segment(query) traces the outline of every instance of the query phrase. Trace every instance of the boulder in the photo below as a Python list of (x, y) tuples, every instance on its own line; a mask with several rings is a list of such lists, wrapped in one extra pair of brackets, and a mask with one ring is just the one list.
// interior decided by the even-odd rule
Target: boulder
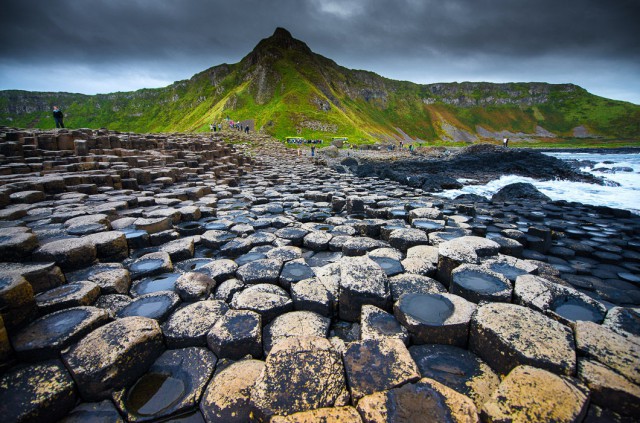
[(215, 280), (206, 274), (197, 272), (188, 272), (178, 278), (175, 285), (175, 289), (177, 293), (183, 301), (194, 301), (203, 299), (207, 297), (216, 284)]
[(286, 291), (278, 286), (267, 284), (259, 284), (250, 286), (234, 296), (231, 302), (231, 308), (238, 310), (251, 310), (256, 312), (261, 315), (262, 323), (265, 324), (269, 322), (279, 315), (293, 309), (293, 303)]
[(158, 324), (155, 320), (142, 317), (127, 317), (112, 322), (95, 330), (62, 354), (63, 360), (77, 384), (80, 395), (87, 401), (94, 401), (108, 398), (112, 390), (129, 385), (137, 380), (164, 350), (162, 333)]
[(592, 403), (624, 415), (635, 416), (640, 415), (640, 386), (631, 382), (626, 378), (617, 373), (605, 366), (594, 361), (583, 359), (578, 360), (578, 378), (589, 388), (591, 396)]
[(96, 245), (88, 239), (84, 238), (64, 238), (66, 239), (55, 240), (47, 243), (39, 247), (33, 254), (34, 259), (38, 261), (53, 261), (64, 270), (72, 270), (88, 266), (96, 259), (97, 255)]
[(482, 259), (498, 255), (500, 245), (488, 239), (474, 236), (466, 236), (458, 238), (438, 244), (438, 262), (437, 279), (447, 286), (449, 286), (452, 270), (462, 264), (479, 264)]

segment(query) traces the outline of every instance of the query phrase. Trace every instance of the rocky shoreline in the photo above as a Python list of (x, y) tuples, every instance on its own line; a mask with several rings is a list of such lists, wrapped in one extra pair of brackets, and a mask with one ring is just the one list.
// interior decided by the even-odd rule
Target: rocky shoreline
[[(378, 177), (377, 169), (359, 157), (321, 159), (298, 155), (269, 139), (230, 133), (212, 137), (205, 134), (132, 134), (85, 130), (49, 132), (0, 128), (0, 410), (7, 421), (137, 421), (228, 422), (558, 421), (567, 422), (634, 421), (640, 412), (640, 218), (622, 210), (557, 201), (531, 200), (490, 201), (470, 195), (451, 201), (433, 197), (419, 186)], [(413, 169), (406, 161), (390, 160), (384, 176)], [(522, 171), (545, 172), (542, 166), (527, 166)]]

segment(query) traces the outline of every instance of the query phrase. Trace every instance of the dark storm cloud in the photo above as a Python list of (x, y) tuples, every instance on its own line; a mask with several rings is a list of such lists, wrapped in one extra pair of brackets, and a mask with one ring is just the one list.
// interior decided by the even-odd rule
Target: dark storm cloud
[[(30, 66), (34, 76), (39, 68), (74, 66), (98, 71), (106, 78), (120, 74), (126, 66), (157, 81), (186, 78), (207, 67), (221, 63), (238, 61), (262, 38), (269, 36), (278, 25), (288, 28), (295, 37), (307, 42), (313, 50), (348, 66), (388, 72), (391, 77), (398, 74), (411, 76), (423, 69), (434, 73), (437, 65), (450, 67), (455, 78), (466, 66), (469, 80), (476, 79), (497, 68), (496, 63), (521, 62), (528, 66), (554, 67), (554, 63), (570, 61), (577, 66), (607, 62), (612, 67), (640, 73), (640, 50), (637, 45), (640, 34), (635, 21), (640, 11), (638, 0), (353, 0), (243, 0), (239, 1), (197, 0), (172, 1), (156, 0), (59, 0), (44, 3), (36, 0), (14, 0), (6, 3), (0, 16), (0, 60), (0, 77), (24, 66)], [(13, 88), (5, 82), (0, 82), (0, 89)], [(495, 79), (511, 76), (496, 74)]]

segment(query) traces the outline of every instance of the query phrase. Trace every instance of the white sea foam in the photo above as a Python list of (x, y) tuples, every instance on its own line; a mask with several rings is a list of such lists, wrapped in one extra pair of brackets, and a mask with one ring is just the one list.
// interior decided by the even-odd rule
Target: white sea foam
[(553, 200), (562, 200), (579, 202), (584, 204), (599, 205), (629, 210), (640, 215), (640, 154), (606, 154), (584, 153), (544, 153), (563, 160), (582, 160), (595, 162), (595, 165), (583, 167), (581, 170), (620, 184), (620, 186), (615, 187), (562, 180), (540, 181), (530, 178), (513, 175), (503, 175), (500, 179), (492, 181), (485, 185), (468, 185), (458, 190), (448, 190), (436, 195), (450, 198), (454, 198), (461, 194), (470, 193), (480, 195), (489, 198), (504, 186), (518, 182), (525, 182), (530, 183)]

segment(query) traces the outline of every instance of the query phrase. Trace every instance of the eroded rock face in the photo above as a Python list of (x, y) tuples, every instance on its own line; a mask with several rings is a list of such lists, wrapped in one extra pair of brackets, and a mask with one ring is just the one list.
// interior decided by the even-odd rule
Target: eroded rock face
[(200, 301), (186, 306), (174, 312), (163, 326), (163, 331), (168, 348), (174, 348), (192, 346), (206, 346), (206, 335), (215, 324), (230, 308), (224, 302), (217, 300), (209, 300), (207, 301)]
[(275, 344), (283, 340), (292, 337), (306, 337), (310, 336), (319, 337), (326, 337), (328, 333), (329, 329), (330, 320), (315, 313), (307, 311), (293, 311), (279, 316), (266, 326), (263, 332), (264, 352), (267, 356)]
[(361, 415), (363, 422), (393, 422), (397, 421), (426, 422), (478, 422), (477, 408), (469, 398), (447, 387), (432, 379), (424, 378), (415, 383), (410, 383), (399, 387), (365, 396), (358, 403), (357, 408)]
[(323, 408), (295, 413), (285, 417), (281, 416), (275, 416), (271, 419), (271, 423), (312, 423), (316, 422), (335, 423), (343, 422), (358, 423), (362, 423), (360, 416), (355, 408), (348, 406), (343, 407)]
[(480, 307), (471, 319), (469, 343), (469, 349), (478, 355), (496, 371), (503, 375), (507, 374), (518, 365), (530, 365), (545, 369), (562, 374), (571, 375), (575, 373), (576, 363), (575, 346), (571, 329), (533, 310), (517, 305), (501, 303), (492, 303)]
[(545, 370), (527, 366), (518, 366), (513, 369), (502, 382), (482, 408), (481, 413), (483, 420), (492, 421), (504, 421), (525, 422), (532, 421), (565, 422), (580, 422), (585, 417), (589, 400), (588, 389), (577, 381), (564, 376), (558, 376)]
[(252, 388), (264, 370), (265, 362), (257, 360), (241, 360), (216, 373), (208, 385), (200, 403), (200, 408), (206, 421), (212, 423), (243, 423), (249, 421), (250, 410), (250, 394)]
[(264, 370), (251, 390), (251, 403), (256, 417), (262, 421), (267, 421), (272, 415), (285, 415), (320, 408), (346, 405), (349, 399), (344, 376), (344, 369), (340, 355), (327, 339), (315, 337), (295, 337), (281, 341), (275, 345), (266, 359)]
[(363, 304), (369, 304), (377, 306), (383, 309), (388, 309), (390, 305), (390, 293), (387, 276), (382, 270), (380, 266), (367, 257), (344, 257), (340, 262), (340, 277), (339, 314), (341, 319), (349, 321), (358, 321), (360, 317), (361, 308)]
[(615, 372), (606, 366), (591, 360), (581, 359), (578, 362), (578, 378), (589, 388), (591, 396), (591, 402), (615, 412), (623, 415), (636, 416), (640, 414), (640, 386), (633, 383), (628, 379)]
[(111, 390), (120, 388), (132, 383), (147, 370), (152, 363), (162, 352), (164, 348), (161, 330), (156, 320), (140, 317), (127, 317), (113, 322), (95, 330), (88, 335), (62, 355), (64, 363), (72, 374), (81, 396), (88, 401), (102, 400), (109, 397)]

